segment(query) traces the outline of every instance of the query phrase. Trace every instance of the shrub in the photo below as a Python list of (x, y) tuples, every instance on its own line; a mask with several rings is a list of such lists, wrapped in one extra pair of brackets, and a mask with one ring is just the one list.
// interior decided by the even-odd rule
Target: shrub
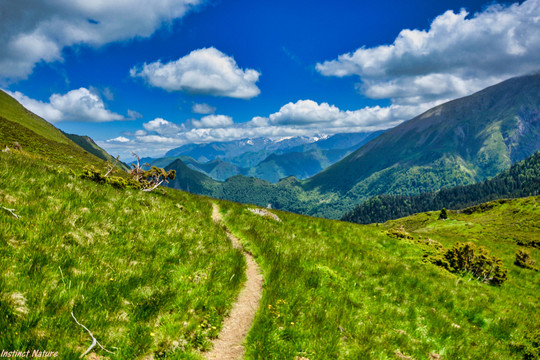
[(519, 249), (516, 253), (516, 258), (514, 264), (520, 267), (533, 270), (538, 271), (538, 269), (535, 265), (536, 261), (532, 259), (529, 252), (523, 249)]
[(538, 329), (534, 329), (536, 330), (532, 330), (526, 334), (525, 339), (529, 342), (529, 346), (525, 349), (524, 359), (528, 359), (526, 360), (533, 359), (539, 359), (540, 357), (540, 330)]
[(446, 269), (451, 272), (461, 274), (469, 273), (476, 278), (481, 281), (491, 285), (500, 286), (507, 278), (507, 270), (503, 268), (502, 260), (494, 256), (490, 256), (489, 251), (482, 247), (477, 247), (471, 242), (465, 243), (458, 243), (441, 255), (431, 259), (431, 262)]
[(399, 239), (411, 240), (415, 239), (404, 229), (403, 225), (401, 225), (400, 229), (391, 229), (387, 231), (387, 234), (392, 237)]
[[(151, 166), (149, 170), (144, 170), (140, 163), (140, 157), (136, 153), (132, 152), (132, 154), (137, 158), (137, 162), (132, 164), (133, 169), (129, 173), (133, 180), (140, 184), (140, 188), (144, 191), (152, 191), (159, 187), (163, 182), (167, 183), (175, 178), (176, 174), (176, 170), (172, 170), (166, 171), (162, 168), (159, 168), (155, 166)], [(144, 166), (150, 166), (147, 162)]]
[(95, 169), (94, 166), (87, 166), (83, 168), (83, 172), (80, 176), (81, 178), (90, 180), (99, 183), (103, 184), (106, 182), (106, 178), (101, 172), (99, 169)]
[[(109, 160), (107, 163), (107, 167), (105, 175), (98, 169), (96, 169), (92, 166), (88, 166), (84, 168), (80, 178), (88, 179), (101, 184), (109, 184), (117, 188), (123, 189), (128, 188), (140, 189), (143, 191), (152, 191), (158, 188), (161, 184), (166, 183), (170, 180), (174, 179), (176, 174), (176, 170), (165, 171), (164, 169), (153, 166), (148, 170), (144, 170), (140, 165), (140, 159), (137, 155), (137, 164), (132, 164), (133, 168), (129, 173), (130, 178), (126, 178), (115, 176), (111, 176), (116, 170), (115, 164)], [(118, 163), (118, 158), (116, 160)]]
[(136, 189), (141, 189), (141, 184), (132, 178), (128, 179), (117, 176), (108, 176), (103, 174), (99, 169), (95, 169), (92, 165), (84, 168), (82, 173), (80, 176), (81, 178), (86, 179), (102, 184), (108, 184), (114, 187), (121, 189), (131, 188)]
[(522, 353), (522, 359), (527, 360), (531, 360), (540, 359), (540, 329), (533, 329), (525, 332), (525, 335), (520, 339), (511, 343), (511, 346), (517, 350)]
[(448, 217), (447, 210), (444, 208), (442, 208), (438, 219), (441, 220), (446, 220)]

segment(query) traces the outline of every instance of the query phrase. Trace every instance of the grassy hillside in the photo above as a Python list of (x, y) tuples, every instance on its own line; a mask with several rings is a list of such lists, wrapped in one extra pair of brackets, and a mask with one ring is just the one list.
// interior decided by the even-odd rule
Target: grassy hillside
[[(221, 203), (227, 223), (253, 253), (263, 269), (266, 284), (262, 304), (248, 339), (248, 359), (483, 359), (522, 359), (527, 352), (531, 359), (538, 355), (538, 335), (534, 341), (534, 330), (540, 326), (539, 304), (540, 276), (538, 272), (518, 267), (513, 263), (518, 241), (540, 236), (540, 197), (494, 204), (489, 211), (469, 215), (450, 212), (450, 221), (438, 221), (438, 212), (418, 215), (379, 226), (363, 226), (301, 216), (275, 211), (281, 221), (253, 214), (243, 206), (230, 203)], [(462, 276), (458, 276), (423, 260), (423, 254), (440, 251), (428, 237), (448, 248), (457, 241), (472, 241), (487, 248), (492, 254), (502, 258), (504, 266), (508, 271), (508, 280), (499, 288)], [(402, 224), (411, 234), (412, 241), (387, 236), (387, 230), (394, 228), (400, 229)], [(532, 248), (531, 252), (534, 259), (540, 260), (540, 250)]]
[[(62, 132), (64, 135), (76, 144), (88, 152), (101, 159), (105, 161), (109, 161), (114, 162), (115, 158), (109, 154), (102, 148), (97, 145), (93, 140), (93, 139), (88, 136), (84, 136)], [(126, 164), (122, 162), (117, 162), (122, 170), (129, 171), (130, 169)]]
[[(440, 105), (384, 133), (341, 161), (306, 182), (307, 189), (318, 188), (322, 191), (338, 191), (344, 194), (351, 191), (351, 195), (365, 195), (365, 188), (376, 187), (378, 192), (397, 194), (439, 189), (444, 186), (459, 185), (480, 181), (495, 175), (540, 149), (540, 119), (538, 111), (540, 107), (540, 73), (510, 79), (469, 96)], [(439, 174), (441, 165), (453, 171)], [(410, 181), (417, 181), (416, 186), (409, 186)], [(379, 177), (375, 183), (369, 178)]]
[[(314, 218), (276, 211), (281, 221), (251, 213), (250, 206), (220, 201), (226, 224), (260, 263), (265, 282), (262, 304), (246, 342), (248, 359), (316, 359), (401, 358), (430, 359), (439, 355), (444, 359), (520, 359), (535, 352), (533, 329), (539, 328), (539, 272), (514, 266), (514, 252), (540, 236), (540, 197), (488, 204), (462, 213), (449, 212), (449, 220), (440, 222), (438, 212), (421, 214), (378, 226), (366, 226)], [(211, 220), (211, 200), (170, 189), (165, 195), (97, 185), (22, 154), (0, 154), (0, 311), (0, 347), (10, 349), (38, 348), (59, 351), (62, 358), (75, 359), (91, 345), (91, 338), (71, 317), (71, 311), (114, 356), (95, 348), (96, 355), (118, 359), (169, 358), (173, 359), (200, 358), (199, 351), (209, 347), (209, 340), (217, 335), (242, 283), (245, 264), (241, 251), (232, 248), (223, 228)], [(470, 241), (488, 248), (492, 254), (502, 258), (509, 279), (498, 288), (463, 276), (455, 275), (424, 260), (424, 254), (435, 254), (452, 245), (457, 241)], [(399, 239), (388, 234), (388, 230), (403, 229), (411, 234), (409, 239)], [(533, 258), (540, 261), (540, 249), (528, 248)], [(3, 207), (13, 210), (20, 220)]]
[(536, 153), (493, 178), (476, 184), (449, 188), (434, 192), (428, 192), (413, 196), (400, 196), (380, 195), (369, 199), (344, 216), (341, 220), (365, 224), (385, 221), (410, 215), (415, 213), (436, 210), (444, 208), (451, 209), (458, 209), (466, 207), (496, 199), (532, 196), (540, 194), (540, 151)]
[(21, 145), (24, 152), (32, 154), (44, 160), (47, 159), (52, 161), (57, 164), (69, 165), (78, 168), (87, 164), (102, 166), (103, 161), (99, 158), (85, 150), (66, 137), (63, 133), (51, 124), (26, 109), (14, 99), (2, 91), (0, 91), (0, 146), (2, 150), (7, 146), (12, 149), (15, 141)]
[(40, 136), (48, 140), (63, 144), (70, 144), (69, 140), (62, 134), (62, 132), (52, 125), (33, 113), (26, 109), (12, 97), (0, 90), (0, 115), (3, 119), (25, 127)]
[[(0, 313), (0, 349), (37, 349), (58, 351), (61, 359), (77, 359), (93, 342), (87, 332), (76, 324), (69, 313), (73, 312), (80, 323), (89, 328), (100, 343), (115, 355), (108, 354), (96, 347), (93, 352), (116, 359), (136, 359), (165, 356), (172, 359), (200, 358), (197, 351), (208, 348), (210, 339), (219, 333), (223, 317), (227, 314), (243, 280), (245, 263), (241, 252), (232, 248), (223, 229), (211, 221), (211, 204), (207, 199), (175, 191), (163, 195), (132, 190), (121, 190), (80, 179), (34, 158), (21, 155), (0, 153)], [(19, 220), (3, 207), (13, 210)]]

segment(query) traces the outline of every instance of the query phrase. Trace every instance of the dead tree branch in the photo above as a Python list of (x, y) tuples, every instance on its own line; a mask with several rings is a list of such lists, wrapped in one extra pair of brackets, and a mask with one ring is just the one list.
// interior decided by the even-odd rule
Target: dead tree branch
[(15, 209), (10, 209), (3, 206), (2, 207), (2, 208), (10, 213), (14, 216), (17, 220), (20, 219), (20, 215), (19, 217), (16, 213), (15, 215)]
[(77, 324), (85, 329), (91, 337), (92, 339), (92, 343), (88, 349), (79, 357), (82, 358), (89, 353), (96, 344), (99, 345), (100, 348), (109, 353), (114, 354), (114, 352), (112, 352), (104, 348), (97, 340), (90, 331), (90, 330), (80, 323), (78, 322), (73, 313), (72, 311), (71, 314), (71, 315)]
[(155, 184), (152, 188), (148, 188), (142, 189), (142, 191), (147, 192), (149, 192), (154, 190), (161, 185), (164, 181), (165, 180), (161, 180), (160, 182)]
[(107, 163), (107, 171), (104, 177), (106, 177), (110, 174), (115, 172), (116, 170), (117, 165), (120, 161), (119, 160), (120, 156), (119, 155), (113, 160), (115, 161), (108, 160)]

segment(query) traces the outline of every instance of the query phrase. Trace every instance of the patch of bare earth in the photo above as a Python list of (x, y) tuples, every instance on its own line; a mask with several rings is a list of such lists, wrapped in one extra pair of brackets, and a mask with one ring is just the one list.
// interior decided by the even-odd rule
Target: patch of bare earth
[[(243, 250), (247, 265), (246, 274), (247, 279), (233, 307), (229, 316), (225, 320), (221, 332), (218, 337), (214, 342), (212, 350), (205, 354), (206, 359), (218, 359), (222, 360), (237, 359), (242, 359), (244, 352), (243, 342), (251, 327), (262, 296), (262, 289), (263, 279), (259, 268), (252, 255), (246, 252), (243, 248), (239, 240), (227, 229), (227, 235), (234, 247)], [(216, 222), (221, 222), (221, 216), (218, 205), (214, 203), (213, 206), (212, 219)]]

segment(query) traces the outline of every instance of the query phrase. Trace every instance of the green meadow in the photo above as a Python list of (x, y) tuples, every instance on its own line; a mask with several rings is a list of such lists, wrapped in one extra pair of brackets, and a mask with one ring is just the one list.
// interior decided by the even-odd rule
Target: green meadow
[[(79, 178), (81, 169), (74, 165), (69, 168), (17, 151), (0, 155), (0, 349), (58, 351), (61, 359), (76, 359), (90, 347), (93, 339), (72, 317), (89, 329), (106, 351), (96, 345), (90, 352), (102, 359), (200, 359), (212, 345), (244, 282), (245, 261), (242, 252), (232, 247), (222, 224), (216, 224), (211, 220), (212, 202), (218, 202), (226, 225), (255, 257), (264, 275), (263, 299), (245, 343), (247, 359), (534, 359), (539, 357), (539, 272), (514, 265), (516, 251), (525, 249), (533, 259), (539, 260), (540, 197), (493, 202), (459, 212), (449, 210), (447, 221), (438, 220), (439, 212), (422, 213), (383, 224), (360, 225), (273, 211), (281, 221), (249, 211), (252, 206), (211, 199), (171, 189), (151, 193), (102, 185)], [(509, 278), (500, 287), (488, 285), (466, 274), (455, 275), (429, 262), (430, 258), (459, 242), (472, 242), (501, 258)]]
[[(80, 179), (69, 169), (53, 166), (16, 153), (0, 154), (0, 349), (11, 350), (39, 349), (58, 352), (61, 359), (76, 359), (91, 345), (92, 340), (88, 333), (73, 320), (71, 311), (79, 322), (90, 330), (101, 345), (115, 354), (110, 354), (95, 346), (91, 352), (113, 359), (132, 359), (148, 357), (175, 359), (200, 358), (199, 352), (209, 348), (211, 339), (219, 333), (223, 319), (230, 309), (243, 282), (245, 263), (243, 255), (231, 246), (223, 229), (211, 221), (211, 204), (208, 199), (176, 191), (169, 191), (165, 194), (118, 189)], [(12, 209), (17, 218), (2, 207)]]
[[(514, 266), (515, 252), (522, 247), (518, 244), (540, 236), (540, 197), (534, 197), (493, 204), (491, 209), (469, 215), (450, 212), (450, 219), (446, 221), (437, 220), (440, 212), (421, 214), (384, 224), (372, 225), (356, 225), (274, 211), (282, 221), (253, 214), (245, 206), (223, 202), (222, 206), (227, 224), (255, 256), (264, 271), (265, 289), (261, 306), (247, 341), (248, 359), (538, 359), (540, 315), (539, 303), (540, 277), (537, 272)], [(426, 261), (424, 255), (431, 255), (450, 247), (458, 241), (471, 241), (486, 248), (494, 255), (501, 257), (508, 272), (508, 280), (499, 287), (488, 285), (466, 275), (455, 275)], [(388, 230), (403, 228), (410, 234), (409, 240), (389, 236)], [(540, 261), (540, 250), (528, 247), (533, 258)]]

